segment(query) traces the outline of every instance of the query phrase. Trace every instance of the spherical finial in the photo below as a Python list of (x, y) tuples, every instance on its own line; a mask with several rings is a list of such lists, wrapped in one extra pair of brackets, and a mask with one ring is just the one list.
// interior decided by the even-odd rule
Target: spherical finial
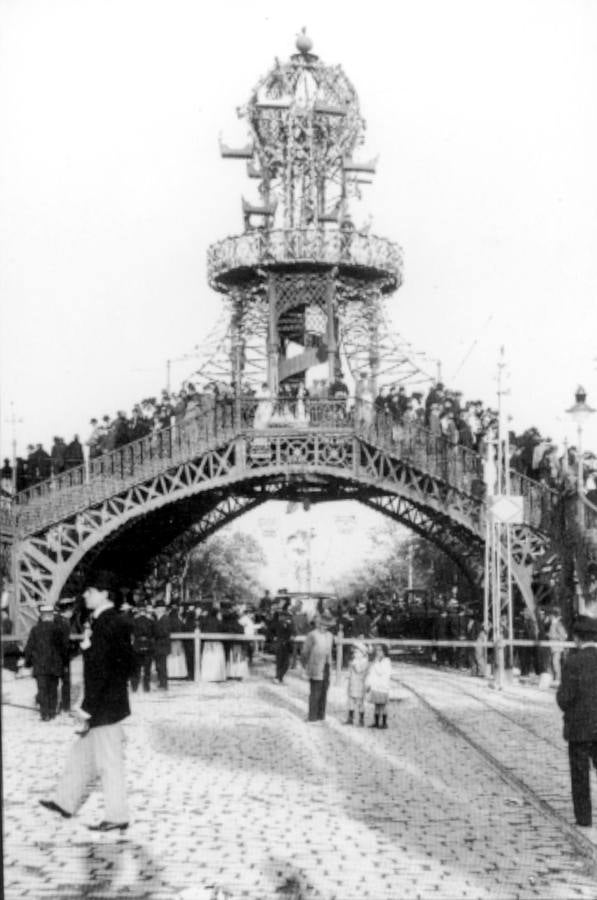
[(298, 51), (302, 54), (307, 54), (311, 51), (313, 46), (313, 42), (306, 33), (306, 29), (307, 28), (303, 27), (300, 34), (297, 36), (296, 43), (296, 47)]

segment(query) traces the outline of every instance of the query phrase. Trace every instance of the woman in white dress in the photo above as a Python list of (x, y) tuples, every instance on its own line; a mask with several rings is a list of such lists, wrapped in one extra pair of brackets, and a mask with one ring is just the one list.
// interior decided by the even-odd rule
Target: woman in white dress
[(299, 425), (308, 425), (307, 417), (305, 399), (306, 391), (304, 385), (300, 384), (297, 391), (296, 410), (296, 423)]
[[(188, 674), (185, 654), (182, 639), (171, 639), (171, 648), (170, 653), (167, 658), (167, 673), (169, 679), (186, 679)], [(184, 625), (181, 619), (177, 608), (171, 608), (169, 615), (171, 627), (171, 633), (180, 633), (185, 630)]]
[[(231, 679), (241, 680), (249, 676), (247, 647), (246, 642), (229, 642), (227, 650), (227, 677)], [(226, 613), (224, 617), (223, 624), (224, 631), (232, 635), (237, 634), (244, 634), (244, 629), (239, 620), (239, 616), (238, 611), (234, 608), (230, 608)]]
[(273, 412), (273, 401), (270, 389), (265, 382), (261, 388), (260, 394), (254, 418), (253, 427), (256, 431), (269, 426)]
[[(226, 680), (226, 661), (223, 641), (218, 640), (201, 640), (201, 680), (209, 682), (220, 682)], [(218, 606), (213, 606), (206, 616), (200, 620), (200, 631), (205, 634), (224, 632), (221, 614)]]

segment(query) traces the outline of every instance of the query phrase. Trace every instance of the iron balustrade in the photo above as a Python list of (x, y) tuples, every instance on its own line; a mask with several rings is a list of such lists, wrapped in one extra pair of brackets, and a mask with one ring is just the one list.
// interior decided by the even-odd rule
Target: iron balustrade
[(394, 290), (402, 281), (402, 256), (399, 246), (388, 239), (348, 230), (307, 227), (264, 230), (260, 229), (228, 237), (210, 246), (208, 250), (208, 279), (211, 286), (218, 290), (226, 289), (223, 284), (226, 277), (236, 270), (252, 267), (301, 262), (352, 266), (378, 270), (386, 288)]
[[(479, 454), (415, 423), (399, 424), (388, 412), (376, 410), (373, 404), (350, 398), (332, 399), (306, 398), (302, 400), (282, 395), (274, 398), (253, 396), (228, 397), (207, 402), (202, 409), (140, 439), (91, 459), (86, 465), (79, 466), (32, 486), (16, 495), (13, 510), (12, 521), (22, 533), (39, 529), (100, 502), (121, 491), (244, 435), (302, 434), (308, 431), (352, 434), (393, 455), (396, 459), (438, 479), (481, 502), (484, 498), (483, 461)], [(522, 494), (525, 504), (525, 524), (545, 531), (554, 513), (558, 497), (555, 492), (513, 471), (511, 475), (511, 491)], [(263, 413), (264, 404), (269, 416), (263, 421)]]

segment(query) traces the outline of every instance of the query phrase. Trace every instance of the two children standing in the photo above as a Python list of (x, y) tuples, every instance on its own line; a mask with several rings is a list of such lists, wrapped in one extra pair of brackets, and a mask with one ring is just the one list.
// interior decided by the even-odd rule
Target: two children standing
[(375, 645), (374, 658), (370, 663), (367, 645), (360, 641), (353, 644), (352, 656), (348, 669), (348, 718), (345, 724), (349, 725), (356, 724), (355, 718), (358, 714), (358, 725), (364, 726), (364, 703), (366, 699), (374, 705), (374, 721), (370, 727), (387, 728), (387, 704), (389, 699), (391, 676), (391, 664), (387, 647), (382, 644)]

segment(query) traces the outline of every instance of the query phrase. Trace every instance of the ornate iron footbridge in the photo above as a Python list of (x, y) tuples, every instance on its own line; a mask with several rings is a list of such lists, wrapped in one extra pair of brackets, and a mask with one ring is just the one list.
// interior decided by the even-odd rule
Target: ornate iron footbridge
[[(300, 420), (289, 411), (286, 398), (272, 405), (271, 424), (255, 429), (260, 400), (221, 401), (192, 418), (113, 451), (17, 495), (12, 517), (19, 616), (24, 626), (36, 619), (39, 602), (51, 602), (74, 590), (84, 571), (101, 556), (107, 560), (127, 548), (145, 547), (144, 535), (152, 531), (155, 537), (146, 552), (156, 552), (155, 533), (159, 533), (163, 547), (194, 525), (198, 540), (239, 515), (271, 499), (309, 499), (313, 502), (340, 498), (357, 500), (400, 522), (438, 545), (455, 560), (472, 582), (480, 584), (487, 508), (481, 456), (416, 426), (398, 427), (388, 416), (377, 414), (370, 405), (358, 403), (348, 410), (346, 401), (308, 401)], [(512, 490), (524, 496), (524, 523), (514, 528), (514, 574), (524, 597), (532, 604), (531, 580), (533, 567), (542, 562), (552, 549), (561, 511), (557, 496), (552, 490), (512, 472)]]

